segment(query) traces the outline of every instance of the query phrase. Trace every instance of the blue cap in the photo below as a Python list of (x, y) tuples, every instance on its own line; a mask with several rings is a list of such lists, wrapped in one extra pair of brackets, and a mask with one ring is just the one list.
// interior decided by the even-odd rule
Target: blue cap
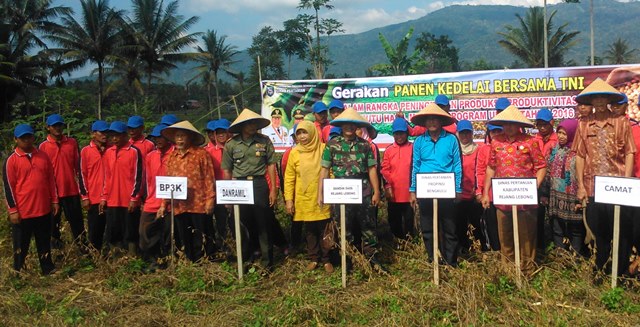
[(140, 116), (131, 116), (128, 120), (126, 127), (131, 128), (138, 128), (144, 125), (144, 119)]
[(553, 121), (553, 115), (551, 111), (547, 108), (541, 108), (536, 115), (536, 120), (542, 120), (548, 122), (550, 122), (552, 119)]
[(507, 107), (511, 105), (511, 104), (510, 100), (504, 97), (500, 97), (502, 98), (498, 98), (495, 103), (495, 108), (497, 111), (501, 111), (507, 108)]
[(34, 130), (30, 125), (26, 124), (20, 124), (16, 126), (14, 130), (14, 136), (17, 138), (19, 138), (25, 135), (29, 135), (28, 134), (32, 135), (34, 134)]
[(329, 137), (338, 136), (342, 134), (342, 130), (341, 127), (333, 126), (332, 126), (330, 130)]
[(178, 118), (174, 115), (172, 114), (165, 114), (161, 119), (160, 124), (168, 126), (172, 125), (178, 122)]
[(403, 118), (397, 118), (393, 121), (392, 126), (392, 133), (399, 132), (408, 132), (408, 126), (407, 121)]
[(331, 101), (328, 106), (329, 109), (336, 108), (342, 110), (344, 110), (344, 105), (342, 101), (335, 99)]
[(100, 132), (104, 132), (108, 130), (109, 129), (109, 125), (106, 121), (100, 120), (96, 120), (92, 125), (91, 129), (93, 133), (94, 132), (98, 131)]
[(152, 131), (148, 136), (151, 137), (160, 137), (161, 135), (161, 131), (166, 128), (169, 127), (163, 124), (159, 124), (154, 127)]
[(439, 94), (435, 99), (435, 103), (438, 105), (449, 105), (449, 100), (447, 96), (442, 94)]
[(459, 120), (457, 124), (457, 130), (458, 132), (465, 131), (472, 131), (473, 133), (473, 128), (472, 123), (468, 120)]
[(313, 112), (316, 113), (320, 113), (328, 110), (327, 106), (321, 101), (319, 101), (315, 103), (314, 104), (312, 107)]
[(629, 103), (628, 102), (628, 98), (626, 94), (622, 93), (623, 98), (621, 99), (623, 100), (618, 101), (617, 104), (621, 105)]
[(215, 131), (218, 125), (218, 121), (216, 120), (211, 120), (206, 124), (205, 131)]
[(62, 116), (58, 114), (53, 114), (49, 116), (48, 116), (46, 120), (46, 122), (47, 126), (51, 126), (57, 124), (64, 124), (64, 120)]
[(224, 118), (217, 120), (217, 124), (214, 130), (214, 131), (220, 129), (224, 130), (228, 130), (231, 124), (232, 123), (228, 120)]
[(495, 125), (491, 124), (487, 124), (487, 130), (491, 131), (496, 130), (501, 130), (503, 129), (502, 126)]
[(115, 132), (118, 133), (126, 133), (127, 129), (127, 125), (124, 124), (126, 123), (119, 121), (113, 121), (109, 127), (109, 131)]

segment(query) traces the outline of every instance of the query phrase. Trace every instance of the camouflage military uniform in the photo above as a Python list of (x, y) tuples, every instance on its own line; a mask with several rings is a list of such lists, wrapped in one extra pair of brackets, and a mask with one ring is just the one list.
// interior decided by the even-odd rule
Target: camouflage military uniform
[[(376, 217), (372, 217), (369, 210), (372, 194), (372, 186), (369, 180), (368, 168), (376, 166), (376, 160), (373, 154), (370, 144), (364, 139), (357, 137), (352, 141), (348, 141), (342, 136), (338, 136), (328, 141), (323, 153), (321, 163), (322, 167), (330, 169), (335, 178), (350, 179), (361, 179), (363, 182), (363, 203), (345, 205), (347, 233), (347, 240), (365, 254), (372, 254), (377, 243), (375, 221)], [(339, 205), (332, 206), (332, 218), (339, 222), (340, 212)]]

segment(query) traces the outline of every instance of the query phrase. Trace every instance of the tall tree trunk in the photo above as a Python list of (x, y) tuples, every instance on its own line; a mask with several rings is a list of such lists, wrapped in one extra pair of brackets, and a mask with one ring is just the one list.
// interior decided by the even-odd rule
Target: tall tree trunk
[(219, 87), (219, 83), (216, 72), (215, 71), (213, 75), (214, 79), (214, 83), (216, 95), (216, 107), (218, 114), (218, 119), (221, 119), (220, 105), (219, 98), (219, 93), (218, 89)]
[(212, 105), (213, 105), (212, 101), (211, 90), (211, 84), (212, 84), (210, 79), (209, 78), (206, 82), (207, 86), (207, 104), (210, 117), (213, 117), (212, 110), (213, 110)]
[(104, 80), (103, 71), (103, 66), (102, 62), (98, 62), (98, 95), (97, 116), (100, 121), (102, 118), (102, 111), (103, 89), (103, 78)]

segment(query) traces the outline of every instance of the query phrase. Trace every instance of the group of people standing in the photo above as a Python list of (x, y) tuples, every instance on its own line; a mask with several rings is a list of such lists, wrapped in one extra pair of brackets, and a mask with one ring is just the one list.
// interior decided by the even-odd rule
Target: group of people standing
[[(292, 218), (291, 241), (305, 236), (309, 271), (321, 266), (328, 274), (334, 271), (330, 256), (335, 230), (332, 223), (340, 218), (338, 207), (323, 202), (323, 183), (326, 178), (362, 180), (362, 203), (345, 205), (347, 241), (368, 258), (375, 271), (387, 271), (377, 257), (378, 205), (385, 196), (390, 230), (397, 240), (409, 240), (416, 235), (415, 211), (419, 211), (419, 227), (429, 260), (437, 260), (456, 268), (459, 254), (469, 250), (473, 239), (479, 241), (481, 251), (500, 251), (504, 262), (514, 262), (515, 251), (520, 251), (524, 275), (534, 273), (537, 248), (544, 247), (547, 237), (558, 247), (587, 257), (588, 233), (595, 239), (597, 270), (609, 269), (612, 232), (612, 206), (594, 202), (594, 176), (640, 176), (640, 160), (636, 160), (640, 131), (637, 123), (625, 117), (627, 98), (599, 78), (576, 97), (578, 118), (561, 120), (555, 131), (553, 115), (547, 108), (539, 110), (534, 124), (504, 97), (495, 101), (496, 116), (486, 124), (485, 144), (474, 143), (474, 127), (469, 120), (456, 121), (449, 113), (449, 99), (442, 95), (408, 120), (400, 111), (392, 125), (394, 143), (388, 146), (382, 156), (374, 140), (378, 132), (358, 112), (335, 99), (327, 105), (320, 100), (312, 106), (313, 120), (304, 120), (302, 112), (296, 112), (296, 123), (289, 136), (295, 144), (286, 151), (278, 164), (272, 140), (258, 131), (272, 122), (245, 108), (233, 123), (223, 119), (208, 122), (205, 137), (188, 121), (179, 122), (174, 115), (165, 115), (148, 136), (143, 135), (144, 121), (140, 116), (130, 117), (127, 123), (96, 121), (92, 126), (91, 143), (79, 151), (77, 141), (63, 134), (64, 118), (56, 114), (47, 117), (48, 138), (37, 148), (32, 127), (18, 124), (14, 132), (16, 147), (5, 163), (3, 177), (14, 247), (14, 269), (22, 269), (33, 233), (43, 274), (54, 272), (50, 246), (61, 247), (60, 216), (63, 211), (78, 249), (94, 249), (107, 256), (124, 250), (159, 266), (171, 253), (171, 221), (167, 212), (173, 210), (177, 232), (173, 239), (190, 261), (225, 258), (231, 208), (216, 203), (215, 180), (247, 180), (253, 183), (254, 205), (240, 205), (241, 233), (243, 258), (260, 259), (265, 272), (274, 268), (274, 243), (282, 244), (283, 234), (274, 213), (281, 184), (286, 211)], [(517, 206), (520, 249), (514, 247), (511, 206), (492, 205), (491, 178), (535, 178), (539, 189), (540, 206)], [(456, 198), (437, 202), (441, 230), (433, 231), (433, 201), (416, 197), (418, 173), (454, 173)], [(629, 264), (633, 245), (638, 249), (640, 224), (632, 222), (635, 210), (623, 207), (619, 273), (637, 274), (638, 266)], [(187, 176), (187, 199), (170, 201), (156, 197), (156, 176)], [(440, 233), (439, 258), (433, 258), (433, 233)], [(527, 129), (537, 127), (537, 136), (527, 135)], [(87, 228), (85, 232), (82, 208), (87, 211)], [(548, 225), (552, 235), (543, 233)], [(586, 211), (586, 225), (581, 212)]]

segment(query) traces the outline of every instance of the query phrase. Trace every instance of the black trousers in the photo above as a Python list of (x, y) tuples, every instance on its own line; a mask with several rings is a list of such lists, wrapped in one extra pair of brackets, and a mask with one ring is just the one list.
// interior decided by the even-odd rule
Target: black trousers
[(215, 251), (215, 240), (207, 235), (212, 235), (211, 229), (213, 225), (211, 216), (203, 213), (182, 213), (175, 216), (175, 226), (182, 240), (185, 254), (190, 261), (196, 262), (203, 258), (206, 254), (207, 256), (212, 255)]
[(125, 231), (124, 238), (127, 243), (133, 243), (137, 246), (139, 242), (139, 230), (141, 211), (140, 207), (136, 207), (133, 212), (129, 213), (128, 219), (125, 220)]
[(388, 221), (392, 234), (399, 239), (410, 239), (415, 234), (414, 211), (410, 203), (406, 203), (388, 202), (387, 210), (388, 216)]
[(472, 244), (468, 234), (470, 224), (473, 228), (472, 236), (475, 240), (479, 240), (481, 245), (481, 249), (485, 251), (487, 250), (487, 240), (483, 225), (481, 223), (482, 209), (481, 205), (474, 200), (462, 200), (456, 204), (456, 230), (459, 242), (460, 249), (464, 251), (469, 250)]
[(160, 218), (156, 218), (156, 213), (142, 212), (141, 214), (139, 231), (140, 239), (140, 247), (143, 259), (150, 261), (169, 255), (171, 243), (171, 219), (170, 214)]
[(61, 209), (56, 216), (55, 214), (51, 222), (51, 238), (56, 241), (61, 241), (61, 234), (60, 230), (61, 222), (61, 216), (63, 211), (70, 226), (73, 238), (75, 244), (85, 244), (85, 231), (80, 196), (75, 194), (74, 196), (60, 197), (59, 202)]
[(89, 241), (92, 247), (97, 251), (101, 251), (103, 243), (104, 236), (106, 223), (106, 214), (99, 214), (99, 204), (94, 204), (89, 207), (87, 214), (87, 219), (88, 235)]
[[(586, 235), (586, 230), (582, 221), (574, 221), (561, 219), (556, 216), (550, 217), (552, 225), (552, 233), (554, 244), (557, 248), (561, 248), (568, 251), (572, 251), (583, 256), (587, 254), (584, 242)], [(568, 239), (568, 243), (563, 242), (566, 237)]]
[(481, 221), (484, 226), (484, 230), (486, 231), (487, 245), (488, 249), (495, 251), (500, 251), (500, 242), (498, 230), (497, 213), (495, 207), (492, 202), (489, 208), (484, 210), (481, 217)]
[(547, 207), (539, 203), (537, 211), (537, 228), (538, 232), (537, 237), (537, 247), (540, 249), (545, 249), (547, 245), (552, 239), (551, 223), (546, 221), (545, 219)]
[(309, 260), (315, 262), (328, 263), (330, 258), (329, 255), (330, 251), (331, 250), (322, 246), (322, 241), (324, 236), (324, 232), (327, 224), (332, 220), (330, 219), (323, 219), (325, 220), (313, 221), (305, 221), (304, 223), (306, 238), (307, 249), (307, 253)]
[[(595, 203), (593, 198), (590, 197), (587, 205), (586, 212), (587, 223), (594, 235), (596, 243), (596, 269), (603, 270), (607, 273), (611, 273), (611, 268), (610, 257), (612, 249), (614, 210), (614, 205), (607, 204)], [(617, 274), (619, 277), (622, 273), (626, 273), (628, 269), (633, 236), (632, 210), (627, 207), (621, 207), (620, 214), (620, 226), (618, 271)]]
[[(438, 199), (438, 224), (442, 237), (439, 238), (439, 250), (443, 257), (445, 265), (457, 266), (458, 240), (456, 229), (456, 223), (454, 213), (454, 203), (453, 199)], [(433, 199), (421, 199), (418, 201), (420, 210), (420, 221), (423, 239), (429, 257), (432, 257), (434, 252), (433, 243), (434, 232), (440, 232), (433, 230)]]
[(127, 207), (106, 207), (106, 220), (104, 242), (112, 247), (116, 246), (122, 248), (126, 248), (125, 239), (126, 229), (131, 226), (127, 223), (130, 219), (130, 214)]
[(242, 248), (242, 253), (245, 260), (249, 260), (252, 250), (251, 231), (255, 231), (258, 237), (258, 241), (261, 253), (262, 264), (267, 268), (273, 266), (273, 225), (272, 227), (273, 219), (271, 216), (273, 212), (269, 205), (269, 190), (265, 179), (256, 179), (253, 180), (254, 200), (254, 205), (239, 205), (241, 222), (249, 232), (249, 239), (241, 238)]
[(222, 250), (226, 249), (225, 241), (227, 237), (228, 229), (234, 229), (230, 226), (233, 226), (229, 211), (225, 205), (216, 204), (214, 207), (215, 229), (216, 232), (215, 237), (215, 242), (217, 249)]
[(33, 218), (21, 219), (18, 224), (12, 224), (12, 232), (14, 265), (13, 266), (16, 271), (20, 271), (24, 266), (27, 255), (29, 251), (29, 247), (32, 235), (34, 236), (41, 270), (44, 275), (51, 273), (55, 268), (51, 255), (51, 246), (50, 242), (51, 236), (51, 214)]

